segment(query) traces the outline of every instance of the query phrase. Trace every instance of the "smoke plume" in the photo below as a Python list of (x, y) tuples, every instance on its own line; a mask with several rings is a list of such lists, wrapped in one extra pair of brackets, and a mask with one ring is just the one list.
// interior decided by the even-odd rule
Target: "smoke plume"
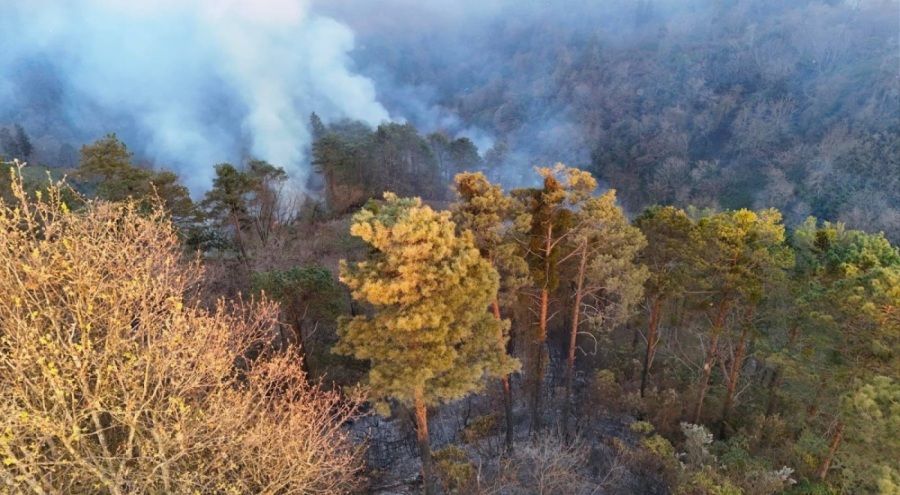
[[(354, 34), (348, 27), (328, 17), (315, 14), (307, 2), (292, 0), (156, 0), (144, 3), (97, 0), (57, 2), (0, 0), (0, 32), (4, 32), (0, 55), (0, 118), (26, 120), (26, 128), (42, 127), (46, 133), (60, 134), (59, 127), (78, 128), (69, 134), (76, 140), (90, 141), (110, 132), (117, 132), (142, 155), (160, 165), (175, 169), (194, 193), (208, 187), (215, 163), (238, 160), (249, 155), (285, 168), (297, 185), (305, 184), (310, 172), (308, 116), (314, 110), (327, 121), (345, 117), (362, 120), (374, 125), (391, 118), (377, 99), (372, 81), (352, 72), (349, 53), (354, 47)], [(10, 108), (46, 109), (44, 116), (15, 114)], [(45, 104), (27, 100), (39, 93)], [(52, 118), (67, 122), (45, 122)]]

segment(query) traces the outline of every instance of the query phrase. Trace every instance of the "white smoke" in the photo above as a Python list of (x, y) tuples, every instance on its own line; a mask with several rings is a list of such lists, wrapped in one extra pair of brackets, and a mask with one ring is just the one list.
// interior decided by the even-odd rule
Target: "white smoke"
[[(64, 86), (68, 103), (87, 100), (105, 112), (132, 118), (147, 140), (145, 147), (156, 163), (175, 168), (194, 193), (208, 187), (215, 163), (239, 160), (243, 152), (285, 168), (295, 184), (304, 185), (310, 173), (308, 115), (315, 110), (326, 121), (347, 117), (377, 125), (391, 116), (377, 101), (372, 81), (352, 73), (348, 53), (354, 48), (354, 34), (346, 25), (311, 12), (309, 3), (301, 0), (88, 0), (53, 2), (38, 0), (0, 0), (0, 81), (15, 80), (12, 62), (40, 55), (52, 62)], [(0, 106), (16, 105), (15, 97), (8, 84), (0, 84)], [(85, 112), (80, 102), (79, 116)]]

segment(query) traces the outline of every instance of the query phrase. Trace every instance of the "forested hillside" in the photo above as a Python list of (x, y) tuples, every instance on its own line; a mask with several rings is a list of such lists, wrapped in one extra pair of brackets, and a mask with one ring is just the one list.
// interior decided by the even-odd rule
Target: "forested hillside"
[[(301, 493), (324, 485), (322, 492), (414, 490), (436, 493), (895, 493), (900, 394), (900, 251), (883, 236), (812, 218), (788, 230), (778, 209), (723, 210), (653, 206), (629, 221), (611, 189), (602, 193), (592, 174), (562, 165), (534, 170), (538, 186), (505, 191), (480, 172), (457, 172), (450, 202), (402, 198), (389, 191), (431, 190), (438, 200), (442, 176), (467, 166), (455, 158), (441, 162), (441, 152), (473, 144), (420, 134), (410, 125), (322, 124), (313, 114), (314, 153), (327, 199), (323, 204), (290, 196), (286, 171), (263, 161), (216, 165), (213, 188), (195, 204), (174, 173), (142, 170), (114, 134), (83, 148), (70, 186), (60, 189), (13, 167), (4, 191), (6, 285), (18, 291), (4, 298), (7, 350), (3, 360), (9, 421), (4, 475), (11, 487), (27, 483), (35, 493), (75, 490), (100, 482), (102, 493), (152, 493), (239, 480), (241, 493)], [(202, 401), (177, 382), (149, 382), (146, 373), (182, 373), (184, 381), (199, 378), (158, 352), (157, 346), (207, 346), (211, 335), (171, 333), (171, 318), (200, 318), (194, 325), (228, 325), (214, 351), (220, 367), (232, 352), (237, 381), (251, 386), (241, 401), (265, 392), (272, 417), (221, 402), (222, 386), (206, 385)], [(205, 418), (240, 415), (228, 428), (248, 428), (262, 436), (309, 421), (298, 442), (264, 446), (229, 429), (206, 430), (185, 412), (196, 409)], [(261, 467), (244, 458), (223, 464), (185, 456), (213, 440), (243, 456), (317, 456), (310, 464)], [(128, 374), (115, 383), (90, 365), (95, 359)], [(160, 404), (133, 402), (147, 386), (158, 387)], [(75, 334), (41, 333), (45, 325), (72, 321)], [(62, 414), (75, 424), (78, 439), (60, 438)], [(368, 470), (335, 473), (335, 463), (364, 463)], [(170, 472), (157, 479), (152, 462), (165, 462)], [(119, 265), (145, 258), (140, 273)], [(359, 409), (357, 386), (362, 386), (368, 406)], [(105, 284), (86, 289), (96, 270)], [(188, 408), (176, 417), (165, 401)], [(183, 439), (161, 444), (160, 431)], [(33, 399), (58, 393), (59, 404)], [(418, 456), (424, 478), (412, 479)], [(37, 437), (48, 450), (30, 451)], [(213, 359), (202, 352), (185, 359)]]
[(1, 0), (0, 89), (0, 493), (69, 494), (579, 494), (768, 495), (900, 494), (900, 156), (900, 37), (897, 0), (824, 1), (714, 0), (423, 2), (400, 0), (295, 3), (272, 0), (113, 5), (93, 0), (50, 7)]
[[(364, 50), (355, 53), (364, 73), (371, 74), (389, 109), (401, 109), (413, 122), (426, 127), (477, 128), (511, 150), (503, 176), (508, 184), (519, 186), (532, 165), (560, 161), (587, 169), (619, 192), (621, 201), (633, 213), (652, 203), (740, 208), (778, 207), (792, 226), (812, 215), (900, 239), (900, 89), (897, 16), (898, 4), (893, 1), (849, 2), (762, 1), (672, 2), (650, 0), (618, 4), (575, 2), (567, 6), (526, 1), (498, 10), (460, 7), (461, 22), (450, 7), (434, 7), (441, 15), (407, 16), (387, 22), (395, 29), (369, 28), (368, 13), (341, 12), (360, 30)], [(428, 7), (405, 6), (414, 12), (433, 14)], [(462, 123), (447, 123), (456, 114)]]

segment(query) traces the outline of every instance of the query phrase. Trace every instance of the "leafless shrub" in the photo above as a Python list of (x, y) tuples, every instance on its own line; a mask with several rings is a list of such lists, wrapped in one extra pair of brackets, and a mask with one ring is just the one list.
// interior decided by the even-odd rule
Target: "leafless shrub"
[(359, 464), (357, 454), (340, 426), (354, 416), (355, 402), (308, 385), (294, 354), (264, 355), (278, 309), (270, 303), (227, 305), (221, 301), (213, 312), (203, 310), (191, 295), (202, 271), (198, 261), (184, 261), (175, 232), (161, 213), (139, 214), (135, 204), (88, 202), (75, 213), (62, 201), (59, 187), (52, 187), (43, 196), (27, 197), (20, 183), (13, 183), (14, 203), (0, 202), (0, 408), (0, 479), (3, 493), (223, 493), (339, 493), (351, 490)]

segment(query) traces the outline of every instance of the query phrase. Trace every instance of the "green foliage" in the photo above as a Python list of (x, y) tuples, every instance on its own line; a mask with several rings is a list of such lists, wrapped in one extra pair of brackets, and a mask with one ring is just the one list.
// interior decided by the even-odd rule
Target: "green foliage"
[(283, 187), (287, 179), (287, 174), (282, 168), (273, 166), (267, 162), (253, 159), (249, 161), (245, 169), (241, 170), (229, 163), (223, 163), (215, 166), (216, 175), (211, 189), (207, 191), (201, 205), (210, 219), (214, 220), (219, 228), (229, 225), (233, 230), (234, 237), (241, 256), (246, 262), (248, 258), (248, 243), (243, 234), (246, 229), (256, 234), (255, 238), (265, 247), (271, 236), (280, 225), (292, 222), (295, 217), (294, 205), (282, 196)]
[(455, 445), (451, 445), (447, 447), (434, 452), (434, 457), (437, 462), (437, 470), (440, 481), (445, 493), (469, 493), (475, 480), (475, 468), (464, 451)]
[[(846, 489), (875, 491), (882, 476), (883, 459), (894, 458), (899, 450), (897, 417), (898, 387), (895, 377), (900, 375), (900, 329), (893, 313), (900, 303), (900, 254), (881, 234), (875, 235), (847, 229), (841, 224), (824, 223), (821, 227), (811, 218), (794, 232), (792, 240), (797, 250), (798, 261), (795, 277), (803, 283), (796, 305), (803, 310), (803, 351), (792, 355), (796, 362), (809, 372), (791, 375), (796, 388), (815, 387), (821, 392), (815, 397), (806, 399), (809, 409), (818, 413), (807, 420), (812, 428), (833, 439), (831, 425), (836, 422), (846, 430), (835, 455), (843, 468), (834, 473), (840, 477), (833, 481)], [(813, 444), (802, 455), (814, 455), (825, 462), (832, 455), (820, 445)]]
[(198, 213), (186, 187), (180, 184), (178, 175), (173, 172), (164, 170), (156, 172), (135, 166), (131, 162), (132, 155), (125, 144), (117, 139), (116, 134), (111, 134), (89, 145), (84, 145), (80, 152), (81, 158), (75, 176), (90, 186), (95, 186), (94, 194), (99, 199), (117, 202), (125, 201), (130, 198), (138, 201), (145, 211), (152, 209), (158, 199), (177, 227), (185, 234), (193, 229), (199, 220)]
[(559, 162), (552, 168), (537, 168), (537, 172), (542, 178), (543, 188), (515, 189), (511, 194), (521, 205), (522, 210), (530, 216), (530, 227), (527, 244), (526, 259), (531, 267), (531, 276), (536, 288), (554, 291), (559, 285), (559, 275), (557, 267), (563, 248), (561, 241), (566, 237), (574, 221), (574, 211), (593, 194), (597, 186), (596, 180), (589, 174), (574, 168), (568, 168)]
[(442, 199), (444, 195), (439, 159), (435, 155), (428, 141), (410, 124), (387, 123), (372, 129), (362, 122), (354, 121), (342, 121), (325, 126), (317, 116), (311, 122), (315, 131), (312, 147), (312, 162), (325, 181), (325, 197), (330, 210), (339, 214), (360, 206), (369, 199), (380, 197), (383, 192), (390, 191), (402, 196), (416, 195), (431, 199)]
[(485, 439), (494, 433), (497, 425), (497, 421), (495, 417), (491, 415), (481, 415), (472, 419), (462, 432), (463, 441), (468, 444), (473, 444)]
[(436, 157), (442, 178), (448, 181), (456, 175), (462, 173), (473, 173), (482, 168), (483, 162), (477, 148), (470, 139), (463, 137), (452, 140), (440, 131), (425, 136), (432, 154)]
[(252, 181), (249, 175), (241, 172), (233, 165), (226, 163), (215, 165), (215, 176), (212, 187), (206, 194), (202, 205), (207, 208), (211, 217), (223, 217), (227, 218), (232, 215), (247, 215), (246, 195), (252, 190)]
[(92, 180), (98, 176), (108, 181), (114, 177), (127, 171), (132, 168), (131, 158), (132, 154), (127, 150), (127, 146), (112, 133), (89, 145), (83, 145), (80, 151), (81, 158), (78, 168), (80, 177), (87, 180)]
[(500, 275), (500, 292), (498, 297), (504, 305), (512, 303), (520, 289), (529, 284), (527, 263), (521, 253), (517, 241), (529, 219), (528, 215), (521, 212), (512, 198), (504, 194), (501, 187), (490, 183), (481, 172), (458, 174), (455, 178), (457, 199), (451, 206), (452, 217), (460, 231), (470, 231), (474, 237), (475, 244), (482, 256), (491, 262), (497, 269)]
[(645, 210), (634, 221), (634, 225), (641, 230), (648, 241), (637, 259), (651, 270), (645, 286), (648, 298), (658, 295), (664, 297), (677, 296), (692, 283), (691, 276), (696, 276), (702, 260), (702, 253), (700, 247), (701, 237), (696, 225), (684, 211), (671, 206), (654, 206)]
[(685, 475), (685, 480), (680, 482), (675, 493), (678, 495), (744, 495), (742, 490), (726, 479), (724, 479), (711, 468), (707, 467), (699, 471), (689, 473)]
[[(590, 330), (596, 333), (610, 331), (628, 318), (643, 295), (643, 284), (650, 274), (646, 267), (635, 262), (639, 252), (648, 244), (639, 229), (630, 225), (623, 212), (616, 202), (616, 192), (610, 189), (598, 196), (583, 200), (574, 215), (571, 236), (566, 240), (571, 252), (568, 271), (576, 286), (581, 288), (581, 311)], [(583, 261), (585, 270), (580, 274), (575, 267)], [(577, 281), (583, 274), (583, 280)]]
[(486, 311), (499, 286), (497, 273), (480, 255), (470, 233), (457, 234), (449, 213), (437, 213), (417, 199), (403, 199), (386, 192), (384, 202), (373, 202), (354, 216), (351, 232), (372, 246), (367, 260), (353, 264), (341, 262), (341, 281), (349, 286), (355, 299), (373, 305), (373, 316), (361, 315), (341, 321), (338, 332), (341, 339), (334, 351), (370, 361), (369, 385), (375, 397), (393, 398), (405, 404), (412, 404), (417, 394), (421, 394), (426, 403), (457, 399), (482, 387), (482, 379), (487, 376), (499, 376), (514, 369), (515, 362), (510, 360), (503, 365), (497, 344), (498, 326), (503, 324)]
[(763, 298), (767, 283), (784, 276), (782, 271), (794, 265), (793, 251), (785, 245), (785, 231), (780, 212), (772, 209), (757, 212), (742, 210), (718, 213), (701, 219), (698, 223), (703, 239), (708, 271), (705, 275), (725, 300), (740, 301), (757, 306)]
[(279, 270), (252, 273), (251, 278), (251, 287), (254, 294), (265, 297), (280, 303), (284, 320), (289, 324), (293, 332), (293, 337), (288, 341), (301, 346), (307, 368), (311, 371), (315, 371), (321, 363), (320, 355), (327, 354), (327, 351), (314, 345), (311, 338), (320, 328), (333, 325), (343, 308), (342, 301), (342, 294), (330, 270), (319, 266), (297, 267), (288, 270)]
[(340, 292), (329, 269), (313, 265), (312, 267), (296, 267), (290, 270), (261, 272), (254, 273), (251, 278), (251, 284), (253, 292), (264, 293), (269, 298), (279, 301), (285, 306), (296, 307), (297, 315), (306, 315), (316, 318), (335, 318), (341, 310), (339, 302)]

